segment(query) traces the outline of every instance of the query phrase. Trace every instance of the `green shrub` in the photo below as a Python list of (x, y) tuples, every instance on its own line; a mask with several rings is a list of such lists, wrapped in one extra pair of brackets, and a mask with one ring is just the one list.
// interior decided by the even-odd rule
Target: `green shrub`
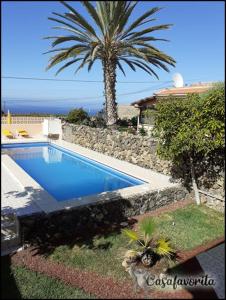
[(139, 118), (135, 117), (132, 117), (130, 120), (131, 125), (134, 127), (138, 126), (137, 125), (137, 119)]
[(154, 134), (159, 140), (158, 153), (162, 158), (171, 160), (174, 166), (178, 166), (181, 171), (177, 172), (182, 178), (187, 185), (191, 185), (195, 191), (197, 204), (200, 203), (197, 186), (198, 178), (204, 175), (213, 181), (219, 176), (220, 172), (224, 165), (224, 158), (223, 154), (224, 150), (225, 122), (224, 124), (224, 109), (225, 97), (223, 84), (218, 84), (207, 93), (200, 96), (196, 94), (188, 95), (185, 99), (181, 98), (180, 99), (171, 97), (165, 100), (160, 101), (157, 105), (158, 114), (156, 114), (155, 119)]
[(139, 131), (140, 135), (145, 136), (147, 135), (147, 133), (143, 126), (139, 129)]
[(68, 115), (66, 119), (67, 122), (77, 124), (82, 124), (87, 125), (90, 119), (88, 113), (81, 108), (77, 109), (74, 109), (68, 113)]
[(155, 121), (155, 118), (157, 114), (158, 113), (156, 109), (152, 108), (148, 108), (150, 109), (146, 109), (143, 113), (144, 121), (145, 124), (153, 125)]
[(92, 118), (92, 123), (90, 125), (91, 127), (102, 128), (106, 128), (107, 124), (106, 126), (106, 122), (104, 118), (98, 115)]

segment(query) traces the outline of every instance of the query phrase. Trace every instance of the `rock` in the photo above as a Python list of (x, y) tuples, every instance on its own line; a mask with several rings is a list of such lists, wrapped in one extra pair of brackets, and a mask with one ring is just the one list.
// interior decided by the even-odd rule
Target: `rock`
[(135, 157), (131, 157), (131, 159), (132, 163), (136, 164), (137, 163), (137, 159)]
[(95, 217), (98, 221), (102, 221), (104, 217), (105, 216), (101, 213), (97, 214)]
[(54, 234), (54, 238), (58, 239), (63, 237), (63, 235), (62, 234), (57, 232), (57, 233)]
[(121, 221), (120, 226), (125, 227), (129, 226), (128, 225), (128, 223), (126, 222), (122, 222)]

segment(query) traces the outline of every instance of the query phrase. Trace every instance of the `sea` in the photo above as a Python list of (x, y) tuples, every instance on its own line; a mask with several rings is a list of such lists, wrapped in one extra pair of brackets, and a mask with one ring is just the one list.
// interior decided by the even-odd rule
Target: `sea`
[(1, 102), (2, 109), (6, 114), (9, 110), (11, 114), (35, 114), (33, 113), (40, 114), (55, 114), (66, 115), (73, 109), (79, 108), (83, 108), (90, 116), (93, 116), (97, 114), (103, 107), (103, 106), (95, 104), (77, 103), (75, 104), (65, 101), (59, 103), (59, 101), (48, 101), (50, 100), (45, 101), (43, 100), (39, 101), (35, 100), (36, 101), (28, 100), (18, 100), (20, 101), (14, 100), (8, 100), (10, 101), (5, 100)]

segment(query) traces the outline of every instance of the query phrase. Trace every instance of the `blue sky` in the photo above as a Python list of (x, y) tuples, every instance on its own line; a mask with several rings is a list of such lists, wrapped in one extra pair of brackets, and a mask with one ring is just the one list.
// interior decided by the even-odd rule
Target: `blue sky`
[[(165, 8), (156, 14), (157, 20), (152, 24), (174, 23), (170, 30), (156, 32), (154, 36), (169, 39), (170, 43), (160, 42), (154, 44), (176, 59), (177, 63), (175, 68), (171, 68), (169, 73), (158, 71), (159, 81), (147, 74), (142, 70), (135, 72), (126, 68), (127, 76), (125, 77), (118, 71), (117, 76), (117, 81), (143, 81), (147, 83), (117, 83), (117, 103), (128, 103), (151, 95), (154, 91), (172, 84), (166, 82), (171, 80), (174, 73), (179, 72), (183, 75), (185, 83), (201, 81), (211, 81), (224, 80), (224, 1), (218, 1), (171, 2), (159, 1), (141, 2), (135, 8), (132, 20), (143, 13), (151, 7), (158, 6)], [(63, 34), (66, 32), (50, 29), (57, 24), (47, 19), (53, 11), (61, 13), (66, 12), (66, 8), (60, 3), (56, 1), (24, 1), (2, 1), (2, 76), (13, 76), (84, 80), (102, 80), (102, 70), (100, 64), (96, 64), (89, 74), (85, 68), (75, 76), (72, 66), (55, 77), (56, 68), (46, 72), (45, 70), (50, 54), (45, 55), (41, 54), (50, 49), (50, 40), (42, 40), (44, 36)], [(2, 99), (31, 100), (34, 104), (36, 100), (53, 101), (53, 105), (60, 103), (66, 105), (66, 101), (74, 101), (81, 107), (80, 103), (88, 103), (92, 107), (103, 104), (103, 83), (60, 82), (2, 79)], [(85, 10), (78, 2), (70, 3), (86, 16)], [(134, 92), (138, 93), (131, 95), (120, 95)]]

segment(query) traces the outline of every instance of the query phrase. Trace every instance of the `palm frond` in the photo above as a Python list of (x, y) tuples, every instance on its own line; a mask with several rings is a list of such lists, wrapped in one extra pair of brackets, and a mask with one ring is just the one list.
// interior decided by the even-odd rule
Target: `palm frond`
[(111, 22), (109, 30), (109, 36), (111, 36), (115, 38), (120, 31), (120, 24), (119, 20), (120, 20), (125, 17), (125, 15), (124, 17), (127, 7), (126, 9), (126, 5), (124, 1), (116, 1), (111, 3), (115, 5), (114, 6), (112, 9), (111, 19), (110, 23)]
[(88, 73), (90, 71), (93, 65), (97, 58), (96, 56), (92, 61), (91, 59), (88, 65)]
[(154, 249), (157, 254), (161, 256), (166, 256), (168, 258), (172, 257), (175, 253), (175, 250), (171, 247), (170, 242), (166, 239), (159, 239), (157, 242), (156, 248)]
[(123, 41), (131, 43), (135, 42), (139, 42), (142, 41), (140, 42), (151, 41), (164, 41), (169, 42), (169, 40), (167, 39), (157, 38), (150, 36), (146, 37), (148, 36), (145, 36), (137, 38), (131, 39), (133, 38), (126, 39)]
[(59, 29), (68, 31), (73, 33), (77, 36), (78, 36), (87, 40), (87, 42), (90, 42), (91, 40), (90, 36), (87, 35), (83, 33), (77, 29), (75, 30), (76, 29), (72, 29), (66, 26), (67, 27), (61, 26), (55, 26), (51, 28), (54, 29)]
[(143, 219), (140, 223), (139, 230), (145, 237), (149, 237), (150, 238), (154, 232), (155, 228), (155, 224), (153, 220), (154, 219), (148, 218)]
[(159, 60), (152, 58), (151, 59), (150, 57), (149, 62), (158, 68), (161, 68), (167, 72), (168, 72), (170, 71), (168, 67), (163, 63)]
[(59, 44), (70, 41), (77, 41), (87, 43), (87, 40), (79, 37), (73, 36), (61, 36), (63, 37), (59, 37), (52, 43), (52, 47), (53, 47)]
[(60, 1), (61, 3), (71, 11), (71, 13), (64, 14), (67, 16), (71, 18), (78, 23), (85, 29), (94, 36), (98, 39), (97, 35), (96, 35), (95, 31), (92, 27), (81, 14), (80, 14), (71, 6), (64, 1)]
[(77, 29), (79, 28), (77, 28), (70, 24), (59, 19), (53, 18), (54, 17), (49, 17), (48, 19), (55, 22), (65, 25), (70, 28), (74, 30), (75, 32), (80, 30)]
[[(86, 38), (90, 38), (90, 35), (93, 35), (93, 33), (87, 31), (85, 27), (76, 19), (74, 15), (69, 13), (65, 13), (65, 15), (64, 15), (57, 13), (53, 12), (52, 14), (53, 14), (66, 20), (67, 21), (71, 22), (73, 25), (73, 26), (79, 34), (88, 37)], [(81, 28), (74, 27), (74, 25), (78, 26), (79, 27)], [(68, 25), (71, 23), (67, 23)], [(60, 21), (59, 19), (58, 21)], [(85, 32), (84, 30), (85, 28)]]
[(75, 74), (87, 63), (89, 59), (90, 53), (89, 52), (84, 56), (83, 60), (76, 70), (75, 73)]
[(99, 44), (96, 44), (91, 51), (90, 56), (91, 56), (91, 60), (95, 60), (94, 59), (96, 56), (100, 47)]
[(122, 66), (118, 60), (117, 63), (117, 64), (119, 68), (124, 75), (125, 76), (126, 76), (125, 72)]
[(139, 1), (133, 1), (133, 2), (130, 6), (130, 2), (129, 5), (127, 7), (127, 11), (126, 8), (124, 14), (121, 14), (120, 17), (121, 17), (118, 21), (118, 33), (122, 32), (122, 31), (127, 23), (129, 19), (129, 18), (138, 2)]
[(66, 27), (62, 27), (56, 26), (52, 28), (55, 29), (62, 29), (72, 32), (77, 35), (87, 40), (87, 41), (92, 39), (90, 37), (86, 32), (80, 30), (77, 28), (69, 24), (68, 23), (61, 20), (55, 18), (49, 17), (48, 19), (56, 22), (60, 24), (66, 25)]
[[(81, 54), (85, 51), (87, 50), (87, 48), (86, 46), (76, 45), (70, 48), (67, 48), (54, 56), (50, 58), (50, 62), (46, 69), (47, 70), (66, 59), (77, 56)], [(60, 49), (55, 49), (55, 51), (60, 51)], [(53, 49), (52, 51), (54, 51)]]
[(56, 73), (55, 75), (57, 75), (63, 70), (67, 67), (73, 64), (82, 59), (84, 58), (75, 58), (77, 59), (73, 59), (73, 60), (68, 62), (61, 67)]
[(102, 33), (104, 33), (103, 26), (103, 24), (102, 24), (98, 14), (97, 13), (95, 9), (92, 4), (88, 1), (81, 1), (81, 2), (86, 9), (90, 15), (94, 20), (100, 29), (101, 29)]
[(133, 71), (136, 71), (136, 69), (130, 61), (131, 60), (125, 59), (127, 58), (120, 57), (120, 60), (124, 61)]
[(97, 1), (96, 4), (96, 10), (99, 17), (100, 21), (102, 25), (102, 28), (104, 36), (107, 36), (108, 34), (109, 23), (108, 20), (108, 16), (105, 4), (104, 5), (104, 1)]
[(123, 228), (122, 233), (128, 237), (131, 241), (138, 241), (139, 239), (138, 233), (135, 231), (128, 229), (124, 229)]
[(128, 29), (123, 32), (122, 38), (126, 37), (129, 32), (135, 28), (137, 28), (139, 26), (143, 25), (142, 22), (143, 21), (148, 17), (152, 15), (162, 9), (158, 7), (155, 7), (149, 10), (144, 14), (141, 16), (131, 24), (128, 28)]
[(131, 54), (133, 55), (131, 56), (135, 56), (142, 59), (146, 61), (148, 61), (147, 51), (144, 51), (144, 48), (137, 48), (131, 45), (129, 45), (126, 47), (126, 51)]
[(66, 60), (67, 55), (67, 51), (63, 51), (57, 54), (49, 60), (51, 60), (51, 61), (47, 67), (46, 66), (46, 70), (50, 69), (51, 68), (58, 63), (64, 60), (65, 58)]
[(65, 48), (61, 48), (49, 50), (43, 53), (44, 54), (52, 53), (53, 52), (64, 51), (68, 51), (69, 48), (67, 47)]
[(146, 64), (140, 61), (132, 60), (131, 61), (131, 62), (140, 68), (143, 69), (143, 70), (151, 75), (154, 75), (158, 80), (159, 78), (156, 72), (152, 69)]
[(125, 38), (129, 36), (131, 36), (131, 38), (139, 37), (144, 35), (145, 34), (150, 33), (154, 31), (168, 29), (174, 24), (166, 24), (162, 25), (159, 25), (148, 28), (138, 32), (133, 32), (129, 33), (123, 37)]

